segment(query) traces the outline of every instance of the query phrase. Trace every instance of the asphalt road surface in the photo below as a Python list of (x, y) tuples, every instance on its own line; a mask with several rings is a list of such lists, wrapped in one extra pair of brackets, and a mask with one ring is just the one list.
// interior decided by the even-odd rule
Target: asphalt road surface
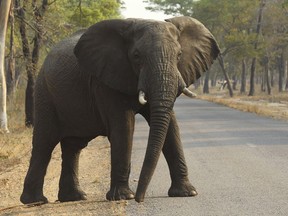
[[(126, 206), (126, 215), (159, 215), (180, 216), (191, 215), (195, 216), (224, 215), (230, 216), (235, 215), (268, 215), (288, 215), (288, 122), (280, 121), (258, 116), (254, 114), (239, 111), (220, 105), (200, 100), (194, 100), (184, 97), (179, 97), (175, 106), (175, 110), (179, 125), (191, 182), (196, 188), (199, 194), (195, 197), (181, 198), (169, 198), (167, 194), (170, 184), (169, 174), (166, 162), (162, 154), (154, 175), (147, 191), (144, 203), (139, 204), (134, 201), (129, 201)], [(132, 157), (131, 181), (131, 186), (135, 192), (147, 144), (148, 126), (140, 115), (137, 119)]]

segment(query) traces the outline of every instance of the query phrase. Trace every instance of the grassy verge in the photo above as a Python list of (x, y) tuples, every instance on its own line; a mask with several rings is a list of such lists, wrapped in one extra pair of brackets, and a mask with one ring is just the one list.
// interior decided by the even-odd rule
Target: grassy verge
[(288, 121), (288, 92), (278, 93), (275, 89), (275, 93), (272, 95), (268, 95), (262, 92), (257, 92), (255, 96), (251, 96), (243, 95), (235, 93), (235, 96), (231, 98), (226, 91), (220, 91), (212, 90), (212, 94), (201, 94), (197, 97), (200, 99), (206, 100), (217, 103), (246, 112), (256, 113), (256, 114), (264, 116)]
[(10, 167), (19, 163), (24, 155), (30, 154), (32, 133), (32, 129), (26, 128), (24, 123), (25, 119), (24, 110), (24, 98), (25, 93), (24, 90), (19, 90), (11, 97), (9, 99), (7, 103), (8, 117), (8, 126), (11, 133), (5, 134), (7, 133), (0, 133), (0, 172)]

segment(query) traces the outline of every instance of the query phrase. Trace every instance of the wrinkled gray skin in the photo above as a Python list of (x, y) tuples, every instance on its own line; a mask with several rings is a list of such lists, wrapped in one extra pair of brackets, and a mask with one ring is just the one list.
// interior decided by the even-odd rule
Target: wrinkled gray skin
[[(33, 146), (30, 164), (21, 198), (22, 203), (47, 202), (47, 198), (43, 194), (43, 188), (44, 176), (54, 148), (60, 141), (62, 153), (62, 168), (60, 180), (58, 197), (60, 201), (73, 201), (86, 199), (86, 195), (79, 186), (78, 173), (79, 156), (82, 148), (86, 147), (88, 142), (98, 136), (107, 136), (111, 144), (111, 186), (106, 196), (107, 200), (134, 199), (138, 202), (142, 202), (147, 188), (156, 166), (161, 151), (163, 152), (168, 164), (172, 183), (167, 195), (180, 197), (198, 195), (188, 179), (188, 174), (177, 124), (173, 110), (173, 106), (177, 96), (181, 94), (184, 88), (190, 85), (208, 69), (219, 52), (218, 45), (209, 31), (200, 23), (196, 20), (188, 17), (178, 17), (170, 19), (165, 22), (138, 19), (116, 20), (109, 20), (98, 23), (83, 32), (79, 32), (59, 43), (48, 55), (42, 67), (36, 84), (35, 95), (35, 125), (33, 135)], [(134, 116), (138, 113), (142, 114), (150, 125), (150, 130), (145, 158), (140, 176), (137, 190), (135, 195), (131, 190), (128, 182), (130, 170), (132, 141), (135, 120)], [(138, 92), (142, 90), (148, 103), (144, 105), (138, 102)]]

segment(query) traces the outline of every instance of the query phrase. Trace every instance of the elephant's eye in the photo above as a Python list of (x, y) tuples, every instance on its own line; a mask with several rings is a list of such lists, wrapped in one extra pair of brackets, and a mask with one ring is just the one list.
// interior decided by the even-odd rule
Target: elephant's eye
[(182, 51), (180, 51), (177, 56), (177, 60), (179, 61), (180, 60), (182, 55)]
[(138, 50), (134, 51), (133, 55), (134, 59), (138, 61), (140, 58), (140, 54)]

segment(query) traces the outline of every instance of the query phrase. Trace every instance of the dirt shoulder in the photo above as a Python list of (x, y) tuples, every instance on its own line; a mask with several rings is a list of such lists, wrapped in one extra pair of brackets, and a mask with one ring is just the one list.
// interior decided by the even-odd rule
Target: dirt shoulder
[(279, 93), (275, 95), (267, 96), (269, 95), (251, 96), (246, 96), (240, 95), (232, 97), (232, 98), (222, 93), (218, 93), (206, 95), (201, 95), (197, 98), (225, 105), (226, 106), (237, 109), (242, 111), (254, 113), (263, 116), (269, 117), (280, 120), (288, 121), (288, 92), (282, 92), (284, 93)]
[(80, 163), (80, 183), (83, 189), (88, 194), (88, 201), (61, 203), (57, 202), (58, 184), (61, 166), (61, 154), (59, 145), (54, 151), (52, 158), (48, 168), (47, 174), (45, 179), (44, 192), (48, 199), (51, 203), (39, 206), (29, 207), (21, 204), (19, 198), (22, 191), (22, 187), (29, 161), (30, 155), (30, 147), (25, 146), (26, 153), (20, 158), (17, 159), (20, 161), (0, 172), (0, 198), (0, 215), (73, 215), (124, 215), (126, 201), (116, 202), (109, 202), (105, 200), (105, 195), (108, 190), (110, 181), (110, 151), (109, 144), (106, 138), (100, 137), (90, 142), (87, 148), (85, 148), (81, 154)]

